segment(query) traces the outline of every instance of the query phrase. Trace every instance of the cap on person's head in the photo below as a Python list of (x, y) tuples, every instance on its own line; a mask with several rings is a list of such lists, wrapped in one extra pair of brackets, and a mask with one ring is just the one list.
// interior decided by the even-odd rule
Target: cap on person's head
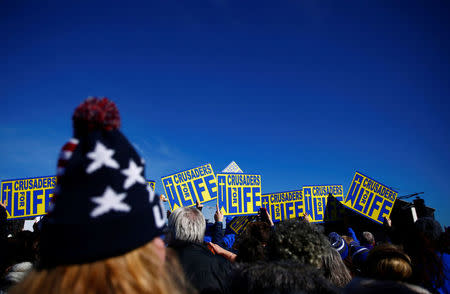
[(131, 144), (119, 130), (120, 120), (116, 105), (106, 98), (101, 99), (90, 98), (79, 105), (73, 116), (75, 138), (71, 139), (62, 149), (58, 162), (57, 183), (49, 212), (42, 227), (41, 246), (41, 268), (48, 268), (61, 265), (86, 263), (121, 255), (142, 246), (161, 234), (165, 223), (165, 215), (159, 198), (146, 182), (144, 160), (139, 156)]
[(352, 257), (352, 263), (361, 268), (366, 260), (370, 250), (367, 247), (359, 245), (357, 242), (353, 242), (355, 243), (350, 244), (350, 253)]
[(331, 232), (328, 236), (330, 242), (332, 247), (338, 251), (341, 256), (342, 259), (345, 259), (348, 255), (348, 246), (344, 239), (338, 234), (335, 232)]

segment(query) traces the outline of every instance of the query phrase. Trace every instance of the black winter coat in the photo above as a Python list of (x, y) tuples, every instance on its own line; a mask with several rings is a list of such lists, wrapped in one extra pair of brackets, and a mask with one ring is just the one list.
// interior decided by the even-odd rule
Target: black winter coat
[(182, 267), (187, 278), (200, 294), (213, 293), (229, 293), (229, 286), (228, 284), (232, 266), (228, 260), (221, 256), (213, 254), (206, 245), (193, 243), (182, 242), (178, 242), (169, 246), (176, 252)]

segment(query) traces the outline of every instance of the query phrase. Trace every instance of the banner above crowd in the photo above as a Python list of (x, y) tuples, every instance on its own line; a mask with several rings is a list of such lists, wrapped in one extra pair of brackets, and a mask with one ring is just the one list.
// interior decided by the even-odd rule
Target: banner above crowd
[(345, 199), (343, 203), (345, 206), (370, 219), (380, 224), (383, 224), (384, 218), (389, 217), (397, 197), (398, 193), (392, 189), (373, 179), (358, 172), (356, 172)]
[(283, 221), (282, 220), (300, 217), (304, 217), (304, 200), (303, 195), (301, 189), (296, 191), (278, 192), (279, 193), (266, 194), (262, 195), (262, 207), (266, 208), (269, 213), (271, 217), (273, 222)]
[(211, 164), (206, 164), (199, 167), (179, 172), (162, 178), (162, 182), (170, 207), (172, 211), (180, 207), (186, 207), (195, 205), (197, 201), (202, 203), (217, 199), (217, 181), (213, 170)]
[(261, 206), (261, 175), (252, 174), (230, 173), (217, 173), (218, 195), (218, 203), (220, 211), (225, 215), (231, 216), (244, 215), (249, 215), (256, 214)]
[[(226, 216), (247, 216), (257, 214), (261, 207), (266, 208), (274, 223), (287, 219), (302, 217), (306, 214), (310, 216), (312, 222), (322, 222), (337, 221), (342, 219), (346, 207), (382, 225), (384, 217), (389, 217), (395, 202), (398, 193), (392, 189), (373, 179), (356, 171), (344, 201), (343, 185), (325, 185), (305, 186), (300, 190), (273, 193), (261, 195), (261, 174), (244, 174), (236, 163), (232, 162), (226, 168), (227, 172), (218, 173), (217, 178), (210, 163), (191, 169), (175, 173), (161, 178), (167, 199), (172, 211), (180, 207), (194, 206), (196, 202), (203, 203), (216, 200), (220, 211)], [(56, 176), (11, 180), (1, 181), (1, 201), (6, 204), (8, 219), (27, 218), (45, 215), (47, 211), (56, 186)], [(230, 227), (235, 233), (240, 233), (252, 218), (241, 217), (234, 220)], [(155, 191), (155, 181), (147, 181), (149, 186)]]
[[(304, 186), (302, 189), (304, 197), (305, 207), (305, 211), (311, 218), (311, 222), (337, 221), (342, 217), (343, 211), (343, 207), (338, 205), (339, 202), (342, 201), (344, 196), (343, 191), (343, 185), (318, 185), (314, 186)], [(335, 198), (331, 198), (329, 202), (330, 195)], [(330, 206), (327, 205), (330, 201)]]
[(8, 215), (8, 219), (12, 219), (27, 218), (45, 215), (47, 211), (56, 186), (56, 176), (50, 176), (46, 177), (41, 177), (21, 179), (11, 180), (6, 180), (1, 182), (1, 200), (3, 203), (7, 202), (6, 209)]

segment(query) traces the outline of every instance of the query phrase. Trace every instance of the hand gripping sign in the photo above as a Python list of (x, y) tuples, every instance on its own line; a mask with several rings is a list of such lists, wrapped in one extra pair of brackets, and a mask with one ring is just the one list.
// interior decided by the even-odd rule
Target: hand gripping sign
[(247, 215), (257, 214), (259, 209), (261, 206), (261, 175), (253, 174), (220, 173), (217, 174), (218, 194), (218, 205), (223, 214), (228, 216)]
[(183, 171), (161, 178), (163, 186), (169, 202), (170, 207), (172, 211), (180, 207), (186, 207), (195, 205), (197, 201), (200, 203), (204, 203), (212, 200), (217, 199), (217, 181), (213, 170), (211, 164), (206, 164), (199, 167)]
[(6, 209), (8, 215), (8, 219), (12, 219), (27, 218), (45, 215), (47, 211), (56, 186), (56, 176), (46, 176), (48, 177), (25, 178), (26, 179), (6, 180), (1, 182), (1, 202), (7, 202)]
[(305, 201), (305, 211), (311, 218), (311, 222), (315, 222), (336, 221), (342, 217), (342, 206), (339, 202), (343, 200), (343, 185), (316, 185), (314, 186), (303, 186), (302, 189)]
[(345, 199), (343, 203), (345, 206), (380, 224), (383, 224), (384, 217), (389, 217), (398, 194), (397, 192), (375, 180), (358, 172), (356, 172)]
[(280, 221), (287, 219), (295, 218), (304, 216), (304, 201), (303, 194), (301, 190), (292, 191), (282, 192), (267, 194), (262, 195), (262, 207), (265, 207), (271, 216), (274, 223)]

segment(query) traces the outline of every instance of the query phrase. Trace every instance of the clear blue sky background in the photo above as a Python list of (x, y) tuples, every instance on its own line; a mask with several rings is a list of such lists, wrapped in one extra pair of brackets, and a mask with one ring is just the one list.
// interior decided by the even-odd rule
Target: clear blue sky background
[(234, 159), (244, 171), (263, 174), (263, 192), (293, 190), (307, 184), (343, 184), (347, 190), (356, 169), (398, 190), (400, 195), (424, 191), (426, 203), (437, 209), (437, 217), (445, 225), (450, 225), (449, 79), (450, 57), (449, 1), (248, 1), (207, 0), (203, 1), (32, 1), (6, 0), (0, 2), (0, 139), (0, 179), (10, 179), (55, 174), (56, 159), (60, 148), (71, 135), (71, 116), (75, 107), (87, 96), (107, 96), (116, 102), (121, 112), (124, 132), (147, 161), (147, 178), (157, 180), (157, 191), (162, 192), (159, 177), (208, 162), (218, 171)]

